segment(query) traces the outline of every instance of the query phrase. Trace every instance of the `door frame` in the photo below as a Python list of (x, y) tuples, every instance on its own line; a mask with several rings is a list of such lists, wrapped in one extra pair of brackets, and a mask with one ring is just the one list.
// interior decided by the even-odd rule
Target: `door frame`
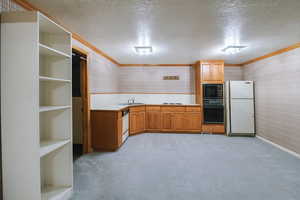
[(90, 118), (91, 120), (90, 113), (90, 104), (89, 83), (89, 75), (88, 71), (89, 61), (89, 52), (88, 52), (81, 48), (77, 46), (72, 45), (72, 51), (73, 51), (77, 52), (86, 56), (86, 62), (82, 62), (80, 63), (81, 73), (81, 88), (83, 88), (83, 95), (82, 93), (83, 103), (83, 152), (84, 154), (93, 152), (91, 142), (91, 127)]

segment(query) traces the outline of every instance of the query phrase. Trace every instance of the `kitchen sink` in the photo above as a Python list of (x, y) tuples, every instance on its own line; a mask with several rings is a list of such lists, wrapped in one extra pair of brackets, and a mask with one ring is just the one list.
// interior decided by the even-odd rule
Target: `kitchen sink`
[(145, 103), (120, 103), (122, 104), (118, 104), (121, 105), (143, 105)]

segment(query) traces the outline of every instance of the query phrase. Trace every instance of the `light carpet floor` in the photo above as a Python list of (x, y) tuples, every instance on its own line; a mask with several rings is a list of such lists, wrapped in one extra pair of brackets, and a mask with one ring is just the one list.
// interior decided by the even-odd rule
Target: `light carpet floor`
[(103, 153), (94, 153), (82, 156), (74, 162), (74, 192), (72, 200), (300, 200), (300, 159), (278, 149), (256, 138), (238, 137), (229, 137), (218, 135), (170, 134), (158, 134), (148, 133), (130, 137), (117, 152)]

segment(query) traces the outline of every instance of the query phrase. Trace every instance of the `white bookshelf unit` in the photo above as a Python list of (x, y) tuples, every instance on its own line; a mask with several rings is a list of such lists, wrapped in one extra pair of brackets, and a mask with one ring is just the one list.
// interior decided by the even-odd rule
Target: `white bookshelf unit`
[(71, 195), (73, 187), (72, 129), (72, 58), (71, 33), (39, 12), (12, 12), (1, 14), (1, 92), (2, 136), (3, 170), (3, 184), (4, 200), (61, 200), (68, 199)]

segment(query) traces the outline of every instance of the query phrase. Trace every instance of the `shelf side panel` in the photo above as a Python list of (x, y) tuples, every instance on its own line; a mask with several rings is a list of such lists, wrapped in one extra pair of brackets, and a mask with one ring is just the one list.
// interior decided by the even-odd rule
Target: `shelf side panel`
[(39, 174), (40, 170), (39, 147), (39, 132), (38, 128), (39, 124), (39, 94), (38, 49), (38, 33), (37, 14), (33, 12), (18, 12), (2, 14), (1, 33), (1, 115), (6, 117), (1, 118), (2, 128), (2, 149), (3, 179), (4, 199), (8, 199), (21, 200), (26, 199), (37, 200), (41, 198), (40, 179)]

